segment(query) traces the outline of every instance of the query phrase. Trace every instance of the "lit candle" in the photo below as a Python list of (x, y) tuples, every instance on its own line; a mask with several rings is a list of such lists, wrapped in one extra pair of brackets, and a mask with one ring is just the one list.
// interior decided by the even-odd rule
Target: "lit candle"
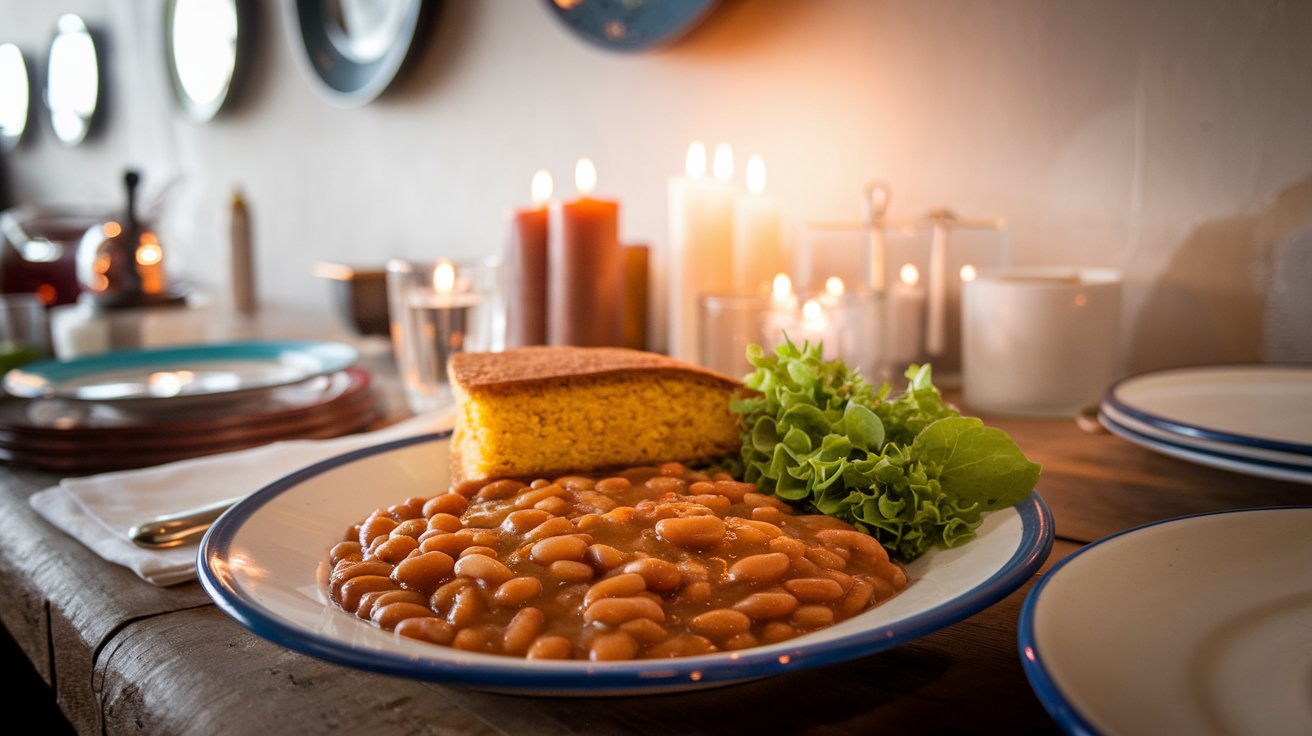
[(770, 277), (784, 266), (781, 242), (781, 218), (779, 204), (764, 193), (766, 184), (766, 169), (761, 156), (754, 154), (748, 160), (746, 171), (747, 192), (737, 198), (735, 206), (734, 239), (732, 258), (735, 292), (742, 294), (754, 294), (770, 285)]
[(899, 376), (908, 364), (920, 361), (922, 353), (922, 340), (924, 332), (926, 295), (920, 280), (919, 270), (911, 262), (901, 265), (898, 279), (893, 283), (889, 294), (887, 328), (887, 357), (889, 373)]
[(824, 305), (829, 306), (833, 306), (838, 304), (842, 301), (846, 291), (846, 287), (842, 279), (836, 276), (832, 276), (826, 279), (824, 287), (824, 291), (819, 298)]
[(764, 316), (763, 330), (765, 341), (771, 346), (782, 343), (785, 335), (792, 339), (796, 320), (797, 298), (793, 290), (790, 276), (781, 272), (776, 275), (772, 281), (770, 300), (770, 308)]
[(447, 365), (451, 357), (464, 349), (471, 309), (480, 301), (478, 295), (468, 290), (468, 284), (460, 280), (453, 264), (444, 259), (437, 263), (430, 278), (424, 283), (414, 283), (404, 295), (405, 314), (401, 323), (401, 350), (399, 363), (409, 398), (423, 406), (434, 407), (450, 403), (450, 389), (447, 380)]
[(789, 335), (794, 343), (800, 345), (807, 342), (812, 346), (823, 346), (822, 355), (827, 359), (832, 357), (839, 341), (834, 321), (827, 316), (825, 308), (819, 299), (813, 298), (805, 301), (801, 309), (801, 319), (795, 323), (796, 334)]
[(552, 232), (549, 244), (547, 322), (549, 343), (553, 345), (607, 346), (616, 344), (621, 312), (623, 260), (618, 234), (618, 201), (590, 197), (596, 185), (597, 173), (593, 163), (584, 157), (576, 165), (575, 180), (580, 196), (575, 200), (558, 204), (554, 209), (551, 221)]
[(539, 345), (547, 343), (547, 294), (549, 211), (547, 204), (553, 191), (553, 179), (546, 170), (538, 170), (532, 177), (530, 189), (532, 207), (513, 211), (511, 234), (506, 257), (508, 288), (508, 340), (511, 346)]
[(714, 179), (707, 178), (705, 146), (695, 141), (689, 148), (685, 164), (685, 174), (669, 181), (669, 243), (667, 276), (669, 300), (669, 352), (673, 357), (694, 362), (699, 362), (698, 298), (704, 294), (729, 292), (732, 288), (734, 194), (730, 181), (733, 169), (732, 150), (724, 143), (717, 147), (714, 164)]

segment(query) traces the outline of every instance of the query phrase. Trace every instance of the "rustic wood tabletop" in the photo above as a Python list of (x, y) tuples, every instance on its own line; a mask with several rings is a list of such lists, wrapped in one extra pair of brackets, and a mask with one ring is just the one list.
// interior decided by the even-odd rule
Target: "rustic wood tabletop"
[[(58, 704), (78, 732), (86, 734), (166, 733), (536, 734), (805, 733), (866, 733), (883, 730), (917, 733), (1057, 732), (1022, 672), (1016, 637), (1018, 616), (1033, 579), (1000, 602), (963, 621), (896, 648), (848, 662), (739, 684), (671, 695), (594, 698), (556, 698), (501, 695), (398, 678), (332, 664), (290, 650), (259, 637), (224, 614), (195, 581), (164, 588), (141, 581), (128, 569), (109, 563), (38, 516), (28, 504), (28, 496), (59, 481), (58, 474), (0, 465), (0, 574), (0, 620), (57, 696)], [(983, 416), (986, 421), (1005, 430), (1043, 470), (1038, 490), (1054, 514), (1056, 542), (1040, 576), (1061, 558), (1102, 537), (1143, 523), (1205, 511), (1309, 503), (1309, 487), (1206, 468), (1157, 454), (1109, 434), (1089, 431), (1068, 420), (1025, 420)], [(398, 394), (388, 394), (391, 420), (405, 413)]]

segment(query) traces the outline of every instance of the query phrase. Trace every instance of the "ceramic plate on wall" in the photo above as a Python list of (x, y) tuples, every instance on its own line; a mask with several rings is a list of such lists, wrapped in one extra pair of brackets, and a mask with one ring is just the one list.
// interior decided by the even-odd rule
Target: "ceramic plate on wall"
[(554, 13), (572, 32), (590, 42), (608, 49), (627, 51), (641, 51), (669, 44), (684, 36), (705, 19), (717, 5), (717, 0), (544, 0)]
[(296, 58), (328, 101), (340, 107), (359, 107), (371, 102), (386, 90), (399, 74), (426, 31), (438, 0), (297, 0), (283, 3), (286, 24), (291, 34)]
[(1060, 561), (1034, 586), (1023, 605), (1018, 632), (1021, 663), (1040, 701), (1067, 734), (1312, 734), (1312, 559), (1312, 506), (1283, 508), (1251, 509), (1176, 518), (1139, 527), (1097, 541)]
[(372, 671), (499, 692), (587, 696), (674, 692), (755, 679), (847, 660), (904, 644), (968, 617), (1002, 599), (1029, 579), (1048, 555), (1053, 540), (1051, 514), (1037, 493), (1017, 506), (988, 514), (972, 542), (950, 550), (936, 549), (905, 566), (910, 583), (900, 594), (849, 620), (781, 643), (703, 656), (610, 662), (527, 660), (516, 657), (470, 652), (396, 636), (331, 604), (326, 589), (329, 551), (350, 526), (376, 509), (413, 496), (433, 496), (448, 489), (449, 433), (408, 439), (359, 450), (313, 465), (259, 490), (229, 509), (208, 531), (198, 552), (198, 573), (203, 586), (224, 612), (257, 634), (277, 644), (333, 662)]

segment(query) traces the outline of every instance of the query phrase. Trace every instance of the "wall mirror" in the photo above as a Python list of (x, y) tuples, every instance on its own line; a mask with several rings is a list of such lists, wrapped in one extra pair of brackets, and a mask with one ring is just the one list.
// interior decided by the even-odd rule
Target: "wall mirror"
[(198, 122), (207, 121), (214, 117), (229, 99), (237, 75), (249, 21), (243, 3), (238, 0), (168, 0), (165, 10), (165, 44), (169, 71), (176, 97), (186, 113)]
[(100, 85), (100, 71), (97, 47), (85, 22), (78, 15), (66, 14), (58, 20), (56, 33), (49, 49), (45, 94), (45, 100), (56, 137), (67, 146), (76, 145), (84, 141), (91, 129), (99, 103)]
[(361, 106), (373, 100), (387, 88), (398, 74), (415, 46), (418, 30), (426, 24), (437, 0), (297, 0), (284, 6), (292, 14), (288, 23), (298, 55), (318, 89), (331, 103), (345, 107)]
[(26, 129), (30, 111), (31, 83), (26, 63), (21, 50), (15, 44), (7, 43), (0, 46), (0, 154), (14, 149), (22, 138)]

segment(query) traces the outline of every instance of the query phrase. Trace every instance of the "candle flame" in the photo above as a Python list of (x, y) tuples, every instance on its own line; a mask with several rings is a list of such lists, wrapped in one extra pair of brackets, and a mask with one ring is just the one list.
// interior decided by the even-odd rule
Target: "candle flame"
[(433, 284), (436, 291), (442, 294), (449, 294), (453, 291), (455, 283), (455, 271), (453, 266), (450, 261), (442, 260), (437, 265), (434, 271), (433, 278)]
[(792, 286), (791, 281), (788, 275), (784, 273), (779, 273), (774, 278), (772, 284), (772, 298), (777, 303), (787, 300), (792, 295)]
[(549, 172), (543, 169), (539, 169), (533, 175), (531, 182), (531, 196), (534, 206), (539, 207), (543, 206), (551, 197), (553, 190), (553, 181)]
[(705, 145), (700, 141), (694, 141), (690, 144), (685, 161), (685, 172), (690, 177), (701, 178), (706, 175), (707, 167), (707, 157)]
[(913, 286), (917, 284), (920, 276), (918, 268), (913, 263), (904, 263), (899, 270), (899, 277), (902, 282), (908, 286)]
[(845, 292), (845, 285), (841, 278), (836, 276), (830, 276), (825, 283), (825, 292), (830, 296), (834, 298), (838, 298), (843, 296)]
[(960, 270), (960, 277), (963, 282), (969, 282), (975, 280), (978, 274), (976, 268), (970, 264), (964, 264)]
[(581, 194), (585, 195), (589, 194), (595, 189), (597, 181), (597, 174), (595, 165), (589, 158), (580, 158), (576, 165), (575, 172), (575, 177), (576, 187)]
[(766, 181), (766, 171), (763, 159), (759, 154), (752, 154), (748, 160), (746, 171), (747, 188), (750, 193), (755, 194), (760, 194), (765, 191)]
[(732, 179), (734, 165), (732, 149), (727, 143), (721, 143), (717, 145), (714, 156), (713, 169), (716, 180), (727, 182)]
[(809, 321), (817, 321), (823, 319), (823, 306), (815, 299), (809, 299), (803, 304), (802, 311), (803, 318)]
[(163, 253), (162, 248), (157, 240), (150, 239), (150, 234), (143, 235), (142, 242), (136, 253), (136, 260), (139, 265), (148, 266), (159, 264), (163, 258)]

